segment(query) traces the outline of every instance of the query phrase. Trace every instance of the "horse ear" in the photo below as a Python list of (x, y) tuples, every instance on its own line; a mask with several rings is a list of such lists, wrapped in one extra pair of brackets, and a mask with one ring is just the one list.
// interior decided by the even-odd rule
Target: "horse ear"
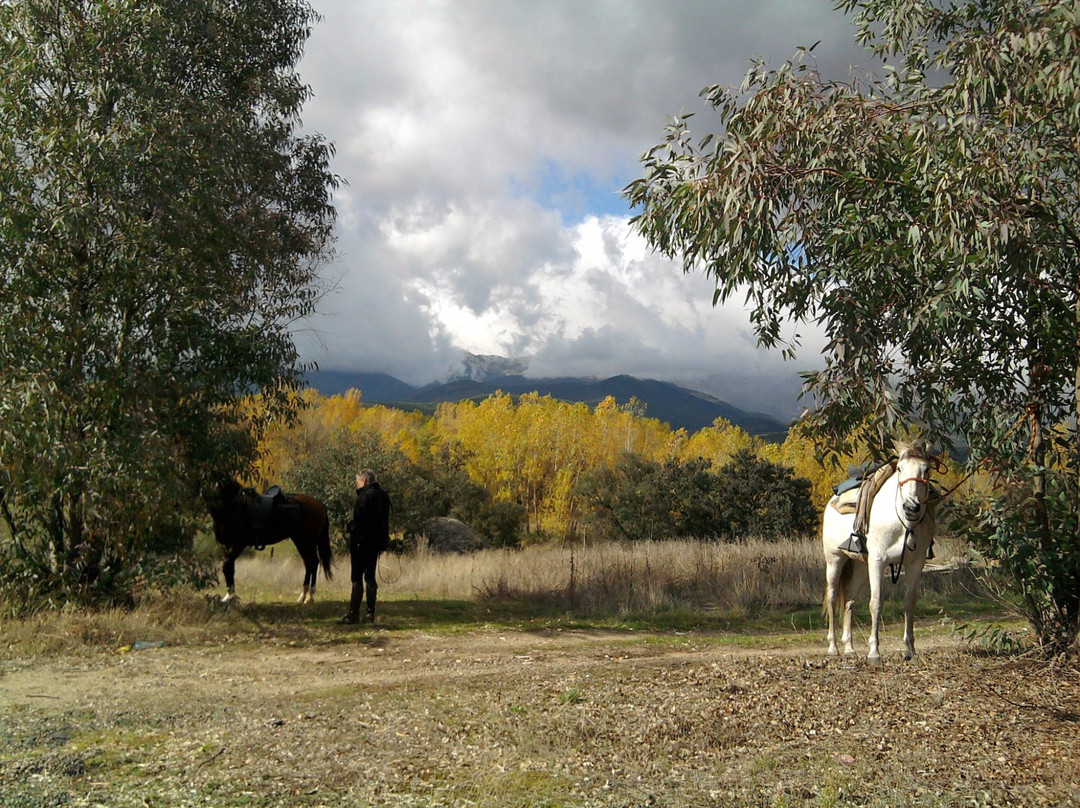
[(898, 457), (902, 458), (906, 456), (921, 459), (929, 460), (935, 457), (935, 453), (933, 449), (923, 437), (917, 437), (908, 443), (896, 441), (895, 446)]

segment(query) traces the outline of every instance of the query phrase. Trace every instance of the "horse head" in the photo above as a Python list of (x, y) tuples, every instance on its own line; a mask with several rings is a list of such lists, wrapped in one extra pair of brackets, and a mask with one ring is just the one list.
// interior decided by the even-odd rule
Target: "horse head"
[(898, 456), (896, 470), (899, 501), (905, 520), (910, 523), (917, 523), (926, 515), (932, 490), (930, 476), (932, 466), (936, 463), (936, 458), (922, 439), (918, 439), (909, 444), (897, 443), (896, 448)]
[(245, 488), (233, 478), (221, 476), (215, 479), (204, 491), (204, 498), (212, 520), (216, 539), (220, 543), (228, 545), (244, 524), (244, 506), (247, 500)]

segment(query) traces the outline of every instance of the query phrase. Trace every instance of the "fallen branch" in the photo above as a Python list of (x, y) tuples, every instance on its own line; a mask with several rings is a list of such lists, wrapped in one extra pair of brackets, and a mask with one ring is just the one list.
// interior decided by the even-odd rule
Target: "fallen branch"
[(215, 760), (222, 755), (225, 751), (226, 747), (222, 747), (220, 750), (211, 757), (199, 763), (196, 767), (201, 767), (207, 765)]

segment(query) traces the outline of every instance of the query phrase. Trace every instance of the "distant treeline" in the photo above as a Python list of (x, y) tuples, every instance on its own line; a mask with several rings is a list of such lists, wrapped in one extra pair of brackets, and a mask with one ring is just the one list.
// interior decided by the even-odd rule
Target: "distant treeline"
[(309, 391), (302, 394), (304, 408), (295, 424), (272, 429), (263, 443), (255, 485), (278, 483), (325, 499), (341, 529), (352, 507), (354, 474), (362, 467), (374, 469), (395, 500), (394, 528), (407, 544), (422, 532), (431, 517), (450, 516), (467, 523), (494, 545), (576, 539), (661, 539), (691, 537), (710, 540), (787, 537), (814, 531), (833, 484), (845, 474), (846, 462), (824, 467), (810, 438), (794, 428), (781, 444), (760, 440), (722, 419), (692, 434), (643, 415), (644, 408), (633, 399), (621, 406), (611, 397), (594, 407), (533, 394), (519, 396), (497, 393), (483, 400), (440, 404), (432, 415), (364, 404), (359, 391), (328, 397)]

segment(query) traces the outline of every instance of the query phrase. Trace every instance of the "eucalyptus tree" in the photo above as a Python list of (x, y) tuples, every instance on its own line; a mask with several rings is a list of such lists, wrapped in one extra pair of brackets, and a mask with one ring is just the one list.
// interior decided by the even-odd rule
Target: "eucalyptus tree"
[(155, 0), (0, 0), (0, 362), (0, 471), (6, 491), (1, 512), (10, 529), (7, 571), (44, 588), (100, 586), (146, 550), (165, 550), (186, 540), (199, 482), (211, 470), (238, 473), (250, 459), (261, 422), (243, 416), (236, 396), (259, 390), (262, 418), (285, 416), (301, 370), (292, 329), (314, 306), (322, 289), (317, 267), (329, 254), (335, 217), (331, 196), (338, 181), (329, 169), (332, 147), (319, 136), (299, 134), (299, 111), (310, 93), (295, 70), (316, 15), (303, 0)]
[(1000, 484), (993, 497), (977, 504), (967, 525), (973, 536), (1016, 577), (1027, 613), (1045, 650), (1067, 652), (1076, 638), (1080, 608), (1080, 194), (1080, 6), (1071, 0), (839, 0), (837, 10), (852, 14), (861, 41), (885, 66), (877, 75), (839, 81), (820, 75), (810, 48), (779, 68), (755, 63), (739, 91), (714, 86), (702, 91), (719, 119), (697, 134), (686, 116), (670, 123), (663, 142), (643, 156), (643, 175), (626, 189), (637, 227), (656, 249), (716, 278), (715, 301), (745, 294), (759, 341), (795, 355), (801, 326), (814, 323), (828, 336), (821, 369), (805, 375), (812, 409), (807, 422), (842, 450), (847, 440), (885, 447), (886, 436), (913, 422), (944, 444), (961, 439), (970, 449), (970, 462), (994, 474)]

